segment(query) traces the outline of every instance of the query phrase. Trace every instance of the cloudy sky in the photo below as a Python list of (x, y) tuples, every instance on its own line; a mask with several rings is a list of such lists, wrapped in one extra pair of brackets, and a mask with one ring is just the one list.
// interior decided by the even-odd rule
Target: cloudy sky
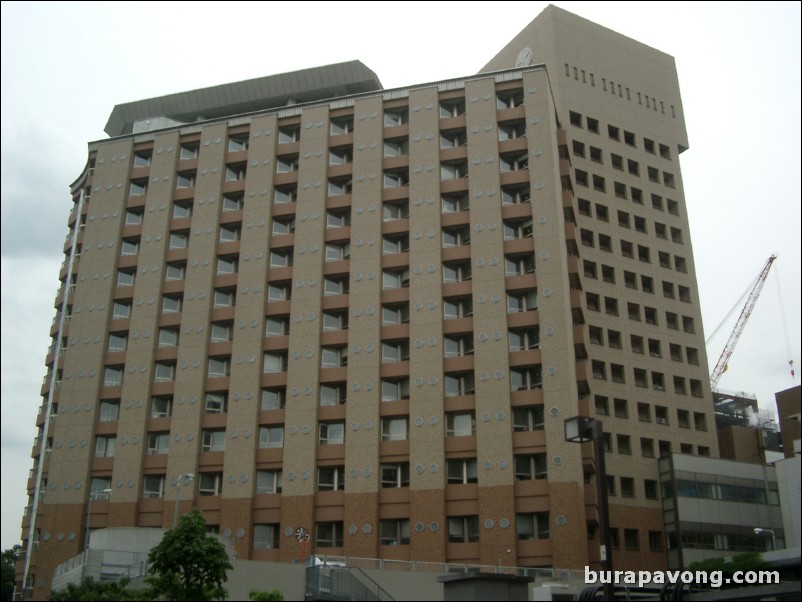
[[(531, 2), (400, 2), (388, 3), (312, 2), (96, 3), (2, 2), (2, 542), (3, 550), (18, 541), (42, 378), (70, 201), (68, 186), (84, 169), (88, 141), (106, 138), (103, 128), (114, 104), (358, 58), (375, 71), (386, 88), (473, 74), (547, 4)], [(687, 2), (554, 2), (561, 7), (675, 56), (691, 145), (681, 159), (705, 328), (708, 335), (716, 328), (752, 282), (771, 253), (780, 255), (720, 386), (724, 389), (756, 393), (763, 406), (773, 407), (773, 393), (793, 385), (787, 361), (800, 361), (800, 2), (729, 3)], [(718, 359), (738, 312), (708, 345), (710, 366)]]

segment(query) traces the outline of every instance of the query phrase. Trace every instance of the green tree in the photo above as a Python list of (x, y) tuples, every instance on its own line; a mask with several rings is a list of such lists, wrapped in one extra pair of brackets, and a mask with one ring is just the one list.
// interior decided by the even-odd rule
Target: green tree
[(765, 570), (771, 568), (772, 564), (764, 560), (760, 554), (756, 552), (749, 552), (736, 555), (729, 559), (722, 557), (716, 557), (690, 563), (689, 570), (694, 571), (703, 571), (709, 574), (714, 571), (721, 571), (721, 574), (724, 579), (731, 578), (736, 571), (742, 571), (744, 572)]
[(255, 602), (260, 602), (283, 601), (284, 599), (283, 593), (277, 589), (267, 591), (255, 590), (255, 589), (250, 591), (249, 595), (249, 599)]
[(227, 579), (227, 570), (233, 569), (224, 546), (216, 539), (208, 535), (204, 518), (201, 512), (196, 509), (181, 518), (177, 526), (166, 532), (161, 542), (150, 551), (148, 558), (150, 576), (146, 581), (152, 586), (154, 596), (176, 601), (194, 601), (223, 600), (229, 595), (223, 584)]
[(51, 592), (49, 600), (58, 602), (77, 601), (123, 601), (128, 602), (133, 601), (152, 600), (151, 593), (147, 590), (132, 590), (126, 589), (130, 579), (124, 578), (114, 582), (106, 582), (96, 581), (90, 577), (79, 584), (68, 584), (65, 588)]
[(15, 566), (20, 554), (21, 545), (14, 545), (13, 547), (2, 552), (2, 601), (8, 601), (12, 600), (15, 586)]

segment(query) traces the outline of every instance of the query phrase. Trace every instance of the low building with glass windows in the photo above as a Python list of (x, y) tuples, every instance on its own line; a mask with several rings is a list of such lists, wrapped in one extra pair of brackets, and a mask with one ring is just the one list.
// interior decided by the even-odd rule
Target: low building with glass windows
[[(665, 521), (667, 550), (670, 569), (686, 568), (693, 562), (715, 557), (726, 557), (745, 552), (768, 552), (787, 548), (781, 496), (782, 485), (774, 465), (672, 454), (659, 459), (661, 492)], [(783, 502), (794, 504), (794, 500), (789, 498)]]

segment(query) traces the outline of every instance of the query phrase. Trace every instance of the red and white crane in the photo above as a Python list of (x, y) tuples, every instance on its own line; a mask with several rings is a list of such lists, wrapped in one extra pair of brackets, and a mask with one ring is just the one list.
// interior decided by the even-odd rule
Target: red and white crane
[(773, 263), (777, 257), (776, 255), (771, 255), (763, 267), (759, 275), (749, 291), (747, 300), (727, 342), (710, 376), (711, 388), (714, 392), (717, 388), (717, 384), (723, 373), (727, 370), (728, 362), (754, 308)]

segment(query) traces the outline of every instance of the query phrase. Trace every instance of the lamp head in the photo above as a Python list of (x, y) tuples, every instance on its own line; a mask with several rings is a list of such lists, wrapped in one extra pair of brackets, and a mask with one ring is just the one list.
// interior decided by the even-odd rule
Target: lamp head
[(764, 529), (760, 528), (754, 528), (753, 530), (755, 535), (761, 535), (764, 531)]

